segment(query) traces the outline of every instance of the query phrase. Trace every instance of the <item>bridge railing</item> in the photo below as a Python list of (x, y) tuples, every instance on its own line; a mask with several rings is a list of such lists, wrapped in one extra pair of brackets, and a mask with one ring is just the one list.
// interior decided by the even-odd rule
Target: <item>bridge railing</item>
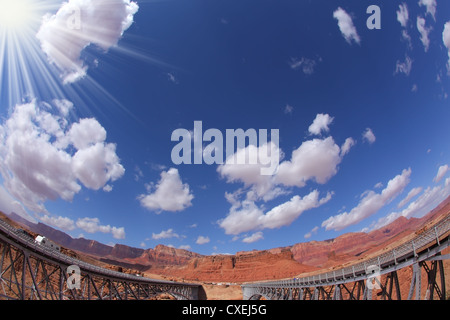
[(34, 251), (49, 257), (53, 260), (58, 261), (67, 265), (77, 265), (81, 269), (89, 272), (125, 280), (129, 280), (134, 282), (149, 283), (165, 284), (177, 286), (177, 285), (188, 286), (197, 286), (199, 285), (185, 283), (181, 283), (170, 281), (152, 279), (124, 273), (96, 266), (72, 257), (66, 255), (60, 252), (39, 244), (31, 237), (16, 231), (18, 230), (6, 222), (0, 219), (0, 230), (11, 238), (19, 240), (20, 244)]
[(402, 261), (409, 259), (415, 256), (424, 248), (435, 243), (439, 244), (440, 239), (450, 230), (450, 215), (447, 215), (446, 217), (433, 226), (425, 230), (415, 238), (373, 258), (367, 259), (352, 265), (331, 271), (304, 277), (284, 280), (244, 284), (243, 287), (293, 287), (322, 284), (353, 279), (367, 274), (368, 267), (375, 266), (381, 270), (384, 268), (395, 265)]

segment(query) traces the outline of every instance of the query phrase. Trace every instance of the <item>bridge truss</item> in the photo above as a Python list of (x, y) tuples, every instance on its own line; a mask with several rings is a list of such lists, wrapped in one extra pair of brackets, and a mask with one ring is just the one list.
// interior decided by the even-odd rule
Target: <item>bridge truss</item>
[(0, 220), (0, 299), (15, 300), (144, 300), (155, 299), (165, 294), (181, 300), (197, 300), (200, 285), (157, 280), (119, 272), (92, 265), (35, 243), (33, 239), (20, 232), (5, 222)]
[[(277, 281), (254, 283), (249, 283), (242, 285), (244, 300), (251, 300), (263, 298), (273, 300), (370, 300), (374, 299), (393, 300), (446, 299), (446, 290), (444, 260), (450, 259), (450, 254), (442, 254), (442, 251), (450, 246), (450, 216), (448, 215), (435, 225), (421, 233), (412, 240), (378, 256), (347, 267), (311, 276)], [(399, 282), (400, 272), (403, 279), (409, 278), (410, 282), (408, 288)]]

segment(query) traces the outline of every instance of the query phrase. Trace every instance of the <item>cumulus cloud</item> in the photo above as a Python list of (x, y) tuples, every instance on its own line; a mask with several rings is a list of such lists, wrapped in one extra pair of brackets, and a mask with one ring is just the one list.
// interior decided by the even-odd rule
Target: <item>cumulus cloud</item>
[[(322, 205), (331, 199), (333, 192), (329, 192), (324, 198), (319, 199), (319, 192), (315, 190), (304, 197), (297, 195), (268, 211), (258, 201), (266, 202), (279, 196), (288, 194), (292, 192), (291, 187), (304, 187), (308, 181), (313, 181), (319, 184), (325, 184), (337, 173), (339, 165), (356, 141), (348, 137), (340, 148), (331, 136), (323, 139), (313, 139), (305, 141), (293, 151), (289, 160), (281, 161), (276, 172), (273, 176), (264, 176), (260, 174), (260, 168), (259, 164), (249, 165), (223, 164), (218, 167), (217, 171), (230, 182), (243, 182), (245, 186), (232, 193), (226, 193), (225, 196), (231, 205), (227, 217), (217, 222), (229, 234), (238, 234), (256, 229), (277, 228), (291, 224), (295, 220), (305, 211)], [(311, 131), (316, 132), (328, 131), (328, 126), (334, 119), (328, 115), (319, 115), (314, 121)], [(246, 148), (257, 152), (257, 147), (251, 145)], [(284, 159), (284, 153), (278, 149), (280, 153)]]
[(329, 193), (323, 198), (319, 198), (319, 191), (315, 190), (303, 197), (297, 195), (293, 197), (288, 201), (273, 208), (269, 211), (265, 213), (262, 207), (258, 206), (254, 201), (247, 199), (233, 205), (227, 217), (219, 221), (219, 225), (224, 229), (226, 234), (236, 235), (241, 233), (259, 229), (271, 229), (278, 228), (289, 225), (301, 215), (305, 211), (321, 206), (331, 199), (333, 193)]
[(445, 24), (442, 36), (443, 40), (443, 42), (448, 51), (449, 60), (447, 66), (448, 71), (450, 74), (450, 21)]
[(183, 184), (177, 168), (172, 168), (167, 171), (163, 171), (161, 174), (161, 178), (155, 188), (154, 192), (146, 195), (144, 194), (138, 197), (142, 206), (150, 210), (159, 211), (181, 211), (191, 206), (191, 202), (194, 197), (190, 190), (189, 184)]
[(400, 175), (398, 175), (389, 181), (385, 189), (382, 190), (381, 193), (377, 193), (371, 190), (364, 193), (362, 198), (357, 206), (353, 208), (350, 212), (346, 212), (330, 217), (322, 223), (322, 226), (329, 230), (333, 229), (337, 231), (341, 230), (347, 227), (358, 223), (376, 213), (383, 207), (389, 203), (401, 193), (410, 181), (411, 169), (404, 169)]
[(36, 219), (31, 216), (20, 202), (15, 199), (8, 193), (6, 189), (1, 186), (0, 187), (0, 211), (6, 214), (9, 214), (14, 213), (31, 222), (36, 223), (37, 223)]
[(352, 41), (352, 40), (359, 44), (360, 42), (360, 38), (354, 25), (351, 17), (346, 11), (339, 7), (338, 9), (334, 11), (333, 16), (338, 22), (338, 25), (341, 32), (343, 36), (350, 45)]
[(376, 138), (372, 130), (373, 129), (367, 128), (366, 129), (363, 133), (363, 139), (366, 140), (369, 144), (373, 144), (376, 140)]
[(260, 232), (253, 233), (253, 234), (249, 236), (244, 238), (242, 241), (242, 242), (247, 243), (253, 243), (263, 239), (263, 233), (259, 231)]
[[(38, 106), (36, 102), (23, 105), (16, 106), (11, 115), (0, 128), (0, 171), (4, 181), (4, 185), (11, 195), (31, 210), (37, 212), (46, 212), (43, 202), (60, 198), (66, 201), (72, 201), (74, 196), (82, 189), (82, 185), (89, 189), (98, 190), (105, 186), (107, 182), (119, 179), (125, 172), (115, 151), (117, 145), (105, 142), (106, 132), (102, 126), (94, 119), (83, 119), (72, 124), (65, 118), (57, 113), (52, 113), (48, 104), (44, 109)], [(80, 135), (75, 132), (87, 129), (93, 136)]]
[(196, 244), (202, 245), (210, 242), (210, 241), (209, 237), (201, 236), (199, 236), (196, 241)]
[(65, 217), (58, 216), (58, 217), (51, 216), (47, 215), (43, 215), (40, 219), (43, 223), (53, 226), (66, 231), (70, 231), (75, 229), (75, 223), (72, 219)]
[(105, 233), (111, 233), (115, 239), (124, 239), (125, 237), (125, 231), (123, 227), (117, 228), (119, 227), (112, 227), (109, 225), (100, 225), (100, 222), (98, 218), (92, 218), (86, 217), (77, 220), (76, 225), (79, 228), (85, 231), (85, 232), (92, 233), (100, 232)]
[(434, 18), (432, 19), (436, 20), (435, 15), (436, 13), (436, 9), (437, 5), (436, 0), (419, 0), (419, 5), (421, 6), (425, 6), (427, 11), (427, 14), (429, 14)]
[(334, 118), (329, 116), (328, 114), (317, 114), (316, 117), (313, 122), (307, 130), (311, 133), (309, 134), (319, 135), (323, 132), (321, 131), (328, 132), (329, 130), (329, 125), (333, 122)]
[(433, 180), (434, 182), (438, 183), (446, 174), (450, 169), (448, 165), (447, 164), (439, 167), (437, 174)]
[(291, 186), (304, 187), (309, 180), (313, 180), (320, 184), (324, 184), (333, 176), (337, 173), (338, 166), (342, 160), (341, 151), (340, 147), (335, 143), (333, 137), (328, 137), (324, 139), (314, 139), (303, 142), (299, 148), (295, 149), (292, 153), (291, 160), (287, 160), (281, 163), (275, 179), (278, 183), (287, 186)]
[(134, 14), (138, 11), (139, 7), (136, 3), (129, 0), (69, 0), (68, 2), (64, 2), (55, 15), (46, 15), (37, 36), (40, 41), (42, 49), (46, 54), (50, 62), (54, 63), (61, 73), (64, 83), (71, 83), (83, 78), (86, 74), (88, 67), (81, 58), (82, 51), (91, 44), (95, 45), (105, 51), (116, 45), (123, 34), (133, 23)]
[(427, 52), (429, 48), (430, 43), (429, 36), (430, 31), (431, 33), (432, 27), (426, 27), (426, 22), (424, 18), (419, 16), (418, 15), (416, 26), (417, 24), (417, 28), (421, 36), (420, 39), (424, 47), (425, 52)]
[(180, 235), (176, 234), (173, 229), (167, 229), (169, 230), (164, 230), (157, 234), (153, 233), (152, 235), (152, 239), (156, 240), (163, 239), (176, 238), (180, 238)]

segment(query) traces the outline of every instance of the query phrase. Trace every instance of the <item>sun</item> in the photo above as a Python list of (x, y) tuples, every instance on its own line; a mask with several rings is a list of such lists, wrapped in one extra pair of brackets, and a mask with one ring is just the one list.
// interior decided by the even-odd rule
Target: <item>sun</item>
[(20, 31), (31, 25), (35, 21), (36, 17), (36, 8), (35, 1), (31, 0), (0, 0), (0, 29), (11, 31)]

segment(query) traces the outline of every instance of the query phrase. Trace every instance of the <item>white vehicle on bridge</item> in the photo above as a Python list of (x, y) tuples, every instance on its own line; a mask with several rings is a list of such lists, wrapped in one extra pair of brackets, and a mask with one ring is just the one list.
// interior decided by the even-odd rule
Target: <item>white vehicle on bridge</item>
[(60, 246), (56, 244), (44, 236), (38, 235), (35, 239), (35, 243), (57, 251), (60, 252)]

